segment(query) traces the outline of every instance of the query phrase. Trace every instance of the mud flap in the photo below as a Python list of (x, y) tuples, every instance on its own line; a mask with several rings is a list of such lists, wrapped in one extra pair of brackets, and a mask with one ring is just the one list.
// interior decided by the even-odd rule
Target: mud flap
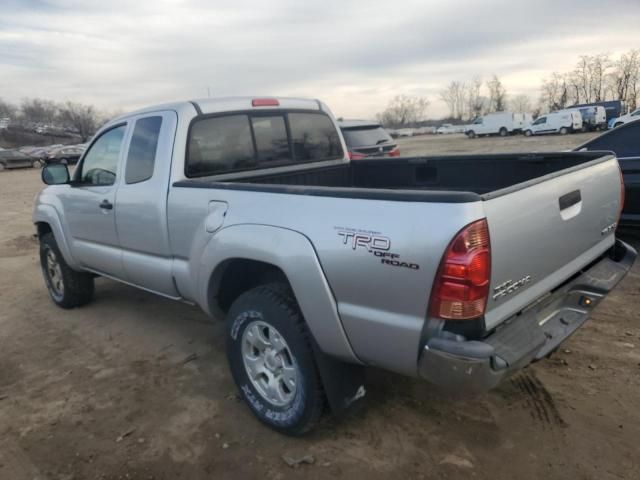
[(357, 403), (365, 396), (366, 392), (364, 384), (364, 366), (352, 364), (337, 360), (329, 356), (322, 352), (314, 339), (312, 341), (314, 355), (321, 378), (326, 396), (331, 410), (334, 415), (339, 415), (345, 412)]

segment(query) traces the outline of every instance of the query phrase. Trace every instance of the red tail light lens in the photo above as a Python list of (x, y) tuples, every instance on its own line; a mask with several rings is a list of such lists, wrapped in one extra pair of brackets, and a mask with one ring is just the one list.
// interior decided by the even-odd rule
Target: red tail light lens
[(276, 99), (264, 98), (262, 99), (253, 99), (252, 102), (252, 106), (255, 107), (278, 106), (279, 106), (279, 101)]
[(388, 156), (393, 157), (399, 157), (400, 155), (400, 151), (398, 147), (397, 147), (392, 150), (388, 152)]
[(433, 285), (429, 311), (431, 316), (449, 320), (466, 320), (479, 317), (484, 314), (489, 292), (491, 263), (489, 231), (486, 218), (472, 223), (459, 232), (449, 245), (444, 254)]
[(349, 151), (349, 156), (350, 160), (360, 160), (366, 158), (366, 155)]

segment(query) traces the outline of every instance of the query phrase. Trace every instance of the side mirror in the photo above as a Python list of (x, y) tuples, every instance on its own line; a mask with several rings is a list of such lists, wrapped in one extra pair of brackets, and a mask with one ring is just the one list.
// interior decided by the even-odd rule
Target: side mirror
[(70, 175), (68, 170), (67, 165), (61, 164), (52, 164), (45, 166), (42, 170), (41, 177), (43, 182), (48, 185), (56, 185), (65, 184), (69, 183), (70, 179)]

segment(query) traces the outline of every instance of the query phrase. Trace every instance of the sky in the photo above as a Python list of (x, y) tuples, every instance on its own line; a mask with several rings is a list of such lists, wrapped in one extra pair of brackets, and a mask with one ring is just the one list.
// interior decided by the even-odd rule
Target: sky
[(427, 116), (442, 117), (448, 112), (438, 93), (452, 80), (469, 80), (478, 75), (486, 79), (494, 73), (500, 77), (509, 95), (526, 94), (536, 100), (542, 79), (555, 70), (571, 70), (580, 55), (607, 52), (614, 56), (640, 46), (640, 0), (398, 0), (392, 1), (370, 0), (156, 0), (150, 1), (0, 0), (0, 99), (17, 103), (24, 97), (42, 97), (57, 101), (69, 100), (93, 104), (106, 111), (125, 111), (158, 103), (215, 96), (244, 95), (273, 95), (310, 97), (324, 100), (338, 117), (371, 118), (397, 94), (426, 96), (431, 102)]

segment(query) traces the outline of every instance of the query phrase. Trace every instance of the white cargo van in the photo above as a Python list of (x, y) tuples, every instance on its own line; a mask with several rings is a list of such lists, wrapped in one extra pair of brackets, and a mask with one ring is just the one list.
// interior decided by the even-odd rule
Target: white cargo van
[(480, 135), (495, 135), (506, 136), (513, 133), (517, 133), (521, 132), (524, 126), (525, 115), (520, 113), (506, 112), (495, 112), (476, 118), (471, 124), (466, 126), (465, 133), (470, 139)]
[(582, 130), (582, 116), (578, 110), (564, 110), (562, 111), (554, 112), (538, 117), (530, 126), (526, 127), (524, 132), (525, 136), (530, 136), (534, 134), (547, 134), (558, 133), (563, 135), (572, 132)]

